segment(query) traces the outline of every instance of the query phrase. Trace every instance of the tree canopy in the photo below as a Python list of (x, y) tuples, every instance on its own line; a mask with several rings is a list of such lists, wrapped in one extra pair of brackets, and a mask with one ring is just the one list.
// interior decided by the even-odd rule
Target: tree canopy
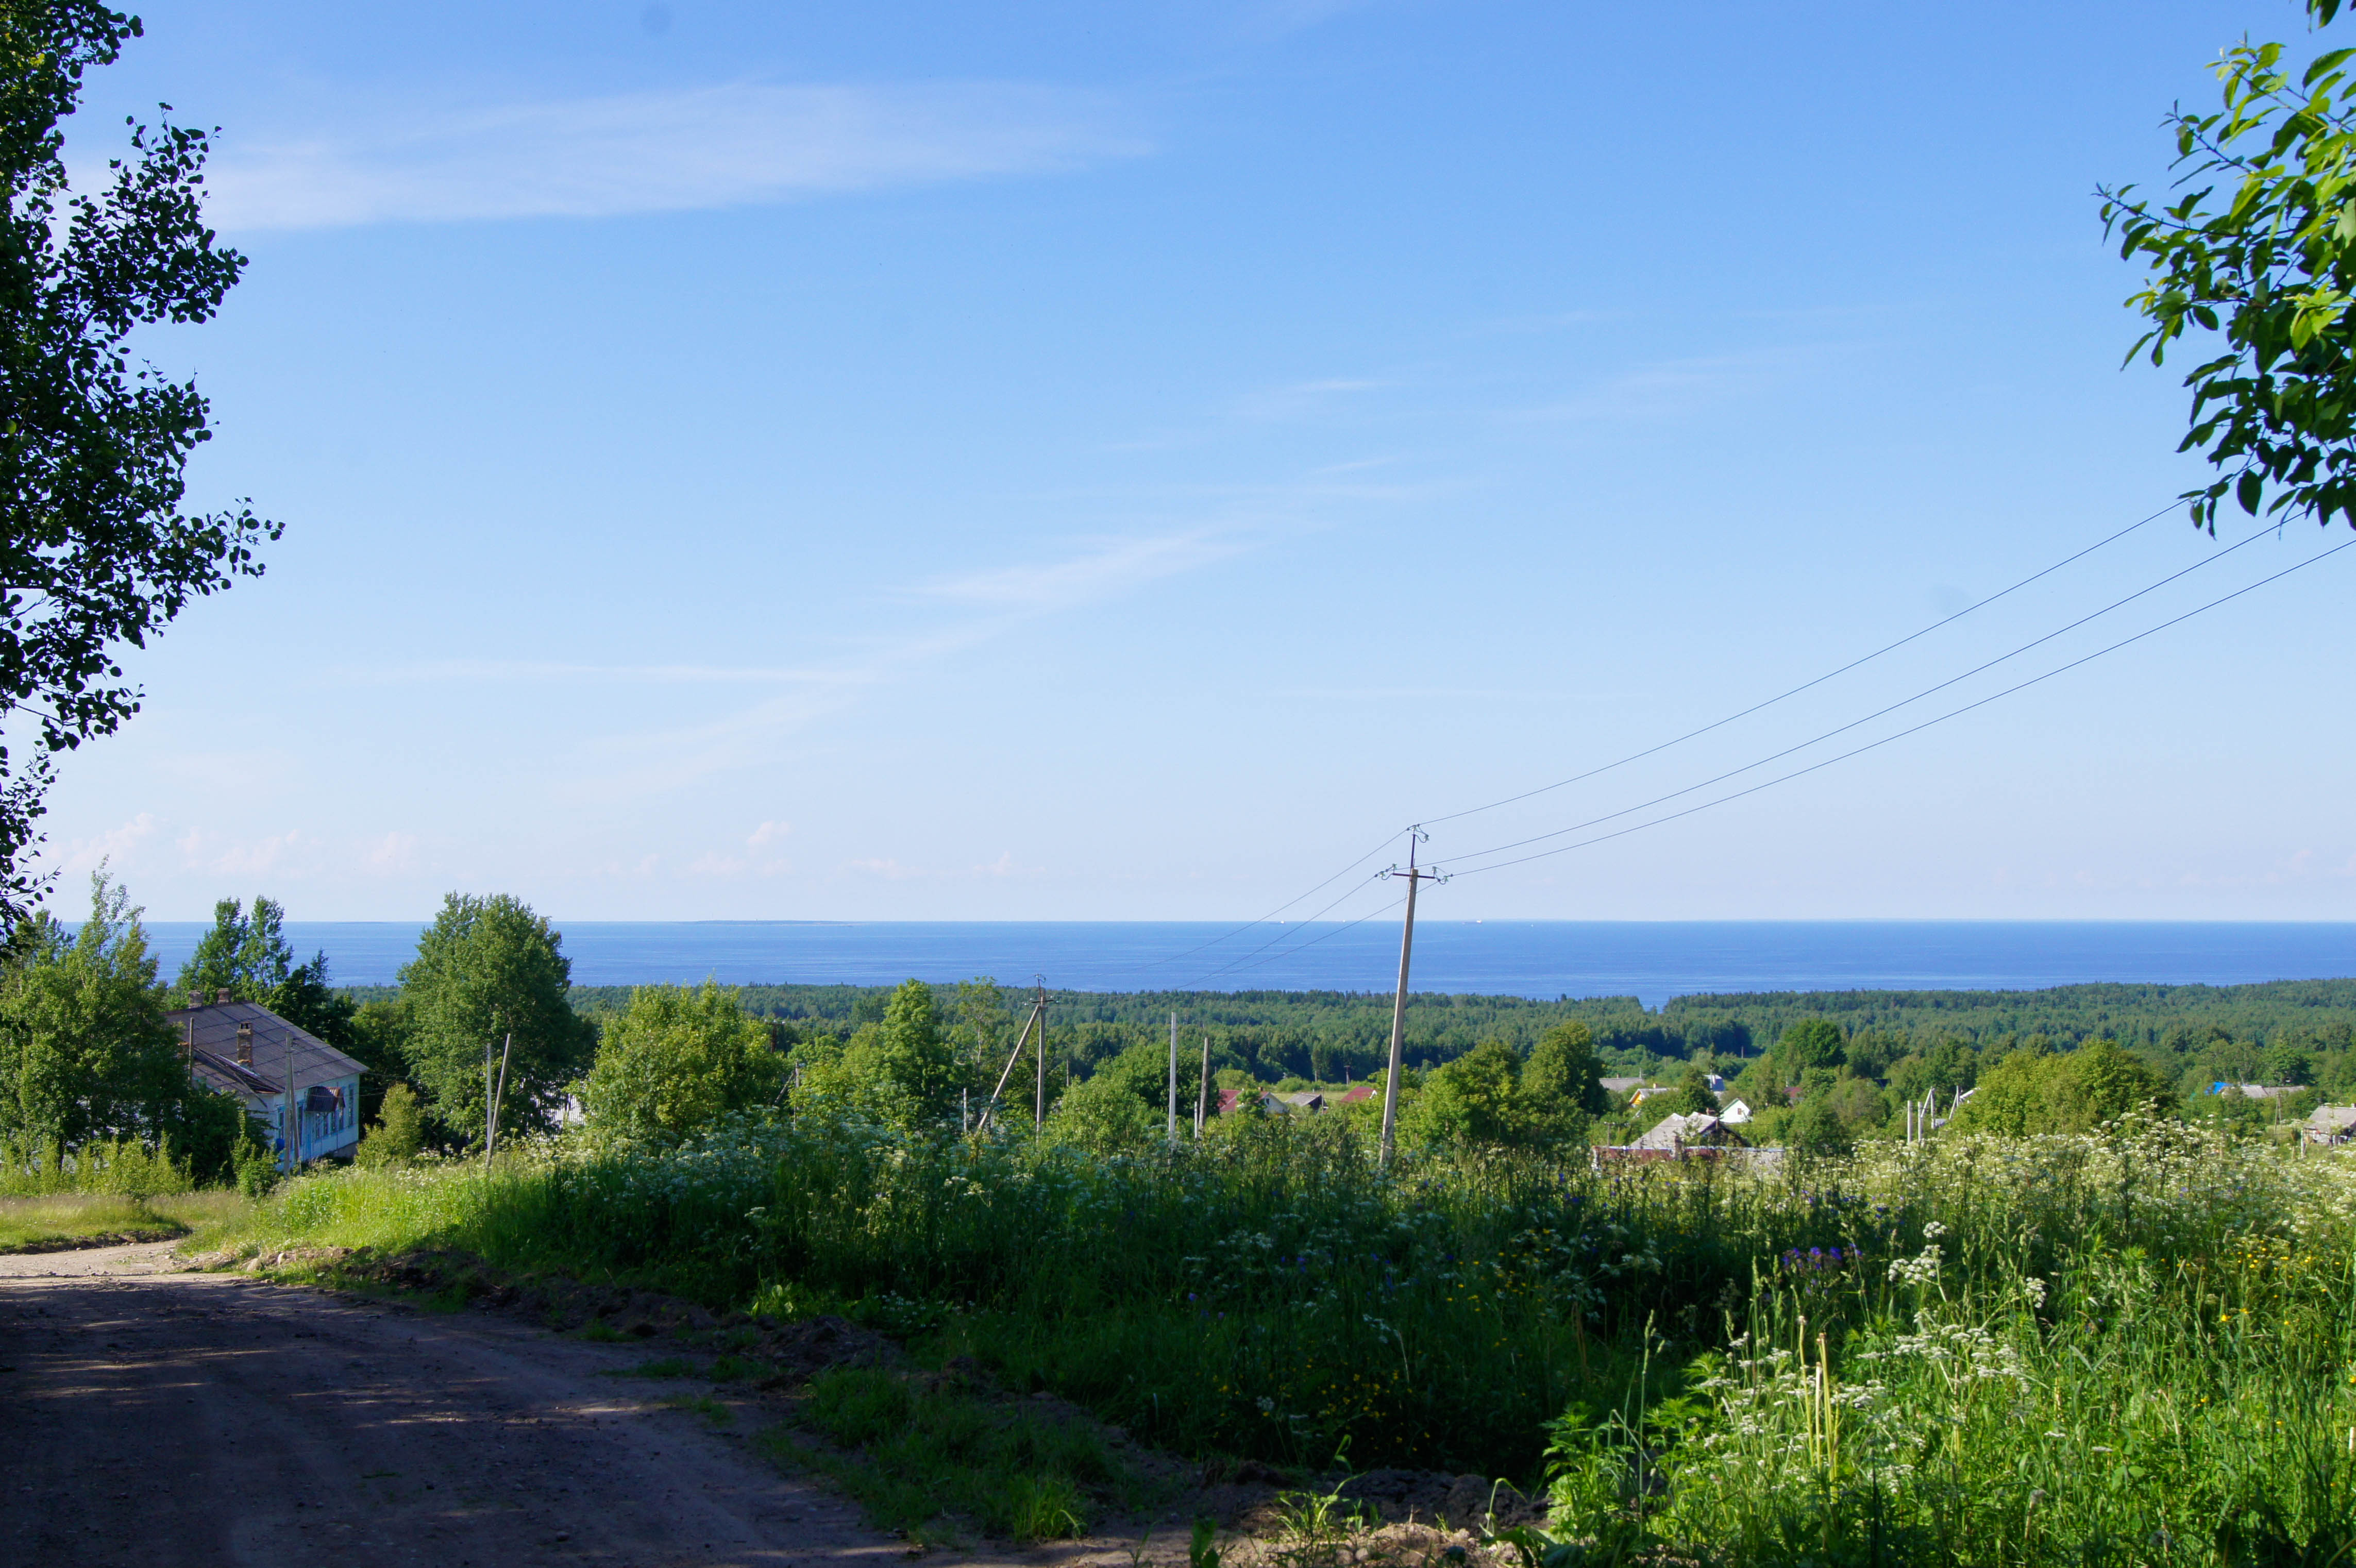
[(169, 1022), (139, 911), (102, 871), (92, 876), (91, 912), (76, 933), (44, 910), (16, 928), (0, 971), (0, 1137), (18, 1145), (52, 1144), (70, 1149), (96, 1139), (136, 1139), (151, 1147), (168, 1145), (203, 1178), (226, 1169), (245, 1128), (241, 1107), (193, 1082)]
[(912, 977), (892, 992), (880, 1021), (861, 1025), (845, 1047), (819, 1040), (794, 1052), (802, 1075), (792, 1098), (795, 1106), (827, 1113), (850, 1112), (906, 1129), (953, 1120), (959, 1091), (969, 1084), (958, 1058), (939, 1020), (931, 987)]
[[(2182, 194), (2170, 199), (2139, 196), (2132, 184), (2103, 188), (2103, 219), (2126, 260), (2144, 262), (2151, 277), (2128, 303), (2148, 324), (2127, 357), (2146, 352), (2155, 367), (2191, 332), (2202, 356), (2184, 378), (2192, 396), (2190, 428), (2179, 450), (2201, 452), (2221, 474), (2188, 496), (2195, 523), (2214, 529), (2218, 507), (2229, 495), (2244, 512), (2311, 516), (2328, 525), (2336, 515), (2356, 526), (2356, 341), (2349, 311), (2356, 293), (2356, 85), (2346, 68), (2356, 49), (2326, 50), (2295, 73), (2284, 65), (2285, 46), (2243, 40), (2217, 60), (2222, 104), (2208, 113), (2170, 111)], [(2319, 27), (2334, 19), (2340, 0), (2308, 0), (2308, 10)]]
[(192, 601), (262, 571), (254, 547), (280, 532), (244, 507), (199, 516), (181, 513), (187, 458), (211, 434), (209, 404), (194, 384), (134, 363), (127, 341), (143, 325), (200, 323), (215, 315), (245, 262), (202, 225), (199, 204), (209, 137), (196, 128), (134, 126), (102, 189), (75, 193), (69, 184), (60, 122), (75, 112), (87, 69), (112, 63), (140, 22), (87, 0), (0, 0), (0, 394), (8, 411), (0, 457), (0, 717), (36, 720), (38, 748), (30, 759), (0, 744), (0, 919), (21, 920), (46, 885), (27, 865), (56, 753), (112, 731), (139, 709), (141, 697), (116, 659), (120, 645), (143, 646)]
[(408, 1034), (402, 1043), (413, 1082), (428, 1100), (431, 1115), (446, 1135), (464, 1142), (481, 1138), (488, 1094), (484, 1053), (513, 1036), (501, 1127), (519, 1132), (551, 1125), (567, 1085), (589, 1064), (597, 1037), (594, 1026), (573, 1011), (566, 997), (571, 965), (561, 951), (561, 935), (526, 904), (509, 895), (477, 896), (453, 893), (421, 938), (417, 956), (400, 971)]
[(673, 1142), (723, 1114), (767, 1102), (777, 1093), (783, 1065), (771, 1048), (768, 1027), (744, 1015), (734, 992), (709, 981), (697, 989), (664, 985), (638, 987), (628, 1009), (605, 1028), (582, 1095), (591, 1127), (637, 1138)]

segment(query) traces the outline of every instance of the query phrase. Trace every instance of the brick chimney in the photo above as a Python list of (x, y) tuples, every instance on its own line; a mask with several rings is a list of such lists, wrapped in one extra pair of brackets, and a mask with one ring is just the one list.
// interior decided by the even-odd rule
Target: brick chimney
[(192, 1008), (200, 1008), (207, 1005), (205, 993), (200, 989), (191, 989), (187, 994), (188, 1006)]
[(216, 995), (215, 1005), (221, 1006), (229, 1005), (232, 999), (230, 988), (223, 987), (217, 991)]
[(238, 1024), (236, 1035), (237, 1061), (240, 1065), (249, 1067), (252, 1065), (253, 1031), (251, 1021), (241, 1021)]

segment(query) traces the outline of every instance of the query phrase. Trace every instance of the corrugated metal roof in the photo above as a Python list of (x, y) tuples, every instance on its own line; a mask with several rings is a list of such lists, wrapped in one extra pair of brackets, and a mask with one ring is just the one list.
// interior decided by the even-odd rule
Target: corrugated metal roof
[[(199, 1075), (230, 1093), (270, 1095), (283, 1093), (289, 1065), (297, 1091), (357, 1076), (364, 1072), (363, 1064), (256, 1003), (232, 1002), (176, 1010), (167, 1014), (180, 1040), (195, 1044), (192, 1064)], [(238, 1026), (242, 1022), (252, 1026), (252, 1065), (247, 1069), (237, 1062)]]

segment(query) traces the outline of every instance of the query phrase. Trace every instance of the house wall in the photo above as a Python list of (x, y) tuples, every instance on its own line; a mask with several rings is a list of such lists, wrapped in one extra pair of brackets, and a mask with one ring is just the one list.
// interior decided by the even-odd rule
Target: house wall
[(299, 1155), (286, 1147), (284, 1124), (284, 1103), (281, 1096), (245, 1097), (250, 1112), (267, 1125), (277, 1143), (281, 1168), (292, 1168), (298, 1158), (305, 1161), (347, 1152), (359, 1143), (359, 1078), (353, 1076), (329, 1082), (324, 1086), (342, 1089), (344, 1104), (338, 1113), (315, 1115), (299, 1111), (296, 1117), (302, 1136)]

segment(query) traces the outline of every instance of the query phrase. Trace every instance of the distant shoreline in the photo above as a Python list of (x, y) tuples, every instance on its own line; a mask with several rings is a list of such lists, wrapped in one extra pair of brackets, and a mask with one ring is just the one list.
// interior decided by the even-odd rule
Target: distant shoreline
[[(2356, 922), (1901, 921), (1642, 922), (1428, 920), (1419, 923), (1411, 989), (1419, 994), (1555, 997), (1636, 997), (1652, 1008), (1679, 996), (1859, 992), (2024, 992), (2085, 984), (2242, 986), (2270, 981), (2356, 975)], [(718, 981), (732, 985), (884, 985), (913, 977), (946, 984), (987, 974), (1003, 983), (1091, 993), (1390, 992), (1397, 977), (1398, 927), (1395, 917), (1349, 925), (1150, 922), (557, 922), (578, 986)], [(298, 955), (327, 952), (334, 984), (389, 985), (411, 955), (423, 922), (288, 922), (284, 932)], [(171, 976), (207, 926), (199, 922), (155, 922), (147, 928), (164, 976)]]

